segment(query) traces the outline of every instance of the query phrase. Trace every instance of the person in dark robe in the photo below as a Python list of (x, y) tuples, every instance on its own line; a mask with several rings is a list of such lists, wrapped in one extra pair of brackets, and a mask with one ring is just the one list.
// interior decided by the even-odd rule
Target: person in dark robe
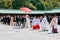
[(22, 20), (21, 28), (25, 28), (26, 19), (24, 15), (23, 14), (22, 18), (21, 22)]
[(7, 25), (10, 25), (10, 15), (6, 15), (8, 16), (5, 16), (5, 21)]
[(53, 18), (49, 15), (47, 18), (48, 22), (50, 23), (52, 19)]
[(19, 16), (17, 14), (16, 21), (16, 25), (19, 26)]
[(14, 24), (15, 27), (16, 25), (16, 15), (14, 15), (14, 20), (13, 18)]
[(6, 16), (2, 16), (1, 22), (4, 24), (6, 24), (5, 17)]
[(20, 27), (22, 23), (22, 18), (20, 14), (19, 19), (19, 27)]
[(60, 15), (58, 18), (58, 23), (60, 26)]

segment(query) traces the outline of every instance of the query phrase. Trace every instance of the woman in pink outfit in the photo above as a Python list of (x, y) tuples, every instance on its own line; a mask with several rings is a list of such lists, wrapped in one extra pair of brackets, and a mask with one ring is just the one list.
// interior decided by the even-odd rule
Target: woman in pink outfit
[(52, 20), (51, 21), (50, 26), (52, 29), (53, 34), (54, 33), (58, 33), (57, 30), (58, 21), (57, 16), (54, 16)]

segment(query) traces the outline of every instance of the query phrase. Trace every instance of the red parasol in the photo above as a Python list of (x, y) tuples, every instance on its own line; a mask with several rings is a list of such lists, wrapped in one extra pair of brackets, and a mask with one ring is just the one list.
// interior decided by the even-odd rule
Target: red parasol
[(23, 7), (19, 9), (22, 11), (27, 12), (31, 12), (32, 10), (26, 7)]

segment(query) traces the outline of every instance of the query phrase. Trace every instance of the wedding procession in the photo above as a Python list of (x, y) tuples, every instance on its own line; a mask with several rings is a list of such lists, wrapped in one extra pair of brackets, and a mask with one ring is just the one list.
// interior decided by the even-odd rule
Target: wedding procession
[(0, 0), (0, 40), (60, 40), (60, 0)]
[(9, 25), (15, 27), (13, 26), (17, 27), (15, 29), (30, 28), (32, 28), (34, 30), (45, 31), (49, 31), (50, 29), (52, 33), (58, 33), (57, 24), (58, 26), (58, 16), (54, 15), (55, 16), (48, 15), (50, 16), (42, 15), (37, 16), (35, 15), (31, 15), (33, 16), (27, 15), (13, 15), (15, 16), (8, 15), (4, 15), (0, 17), (0, 21), (2, 24)]
[[(0, 34), (1, 38), (0, 39), (2, 40), (6, 40), (4, 39), (9, 40), (7, 39), (13, 40), (17, 40), (15, 39), (21, 40), (19, 39), (24, 40), (29, 40), (27, 39), (32, 40), (41, 40), (39, 39), (44, 40), (59, 40), (59, 35), (60, 37), (59, 33), (60, 35), (59, 29), (60, 31), (60, 25), (58, 23), (58, 19), (59, 17), (55, 15), (54, 16), (52, 15), (46, 16), (48, 15), (30, 15), (26, 14), (28, 15), (13, 15), (15, 16), (11, 15), (1, 15), (0, 18)], [(29, 36), (29, 37), (26, 36), (30, 35)], [(5, 38), (5, 36), (6, 36), (6, 37)]]

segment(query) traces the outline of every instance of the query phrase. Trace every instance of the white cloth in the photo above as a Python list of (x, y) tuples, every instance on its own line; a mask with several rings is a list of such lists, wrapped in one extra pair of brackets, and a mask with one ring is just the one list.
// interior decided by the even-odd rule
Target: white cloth
[(48, 30), (48, 22), (46, 17), (42, 19), (42, 24), (41, 22), (42, 30), (46, 29), (44, 30)]
[(35, 17), (32, 21), (32, 26), (35, 25), (33, 26), (37, 25), (37, 21)]
[(41, 24), (40, 19), (37, 19), (37, 23), (40, 27), (39, 31), (40, 30), (42, 30), (42, 22)]
[(41, 25), (40, 24), (40, 19), (36, 19), (37, 24)]
[(26, 27), (30, 28), (31, 27), (30, 24), (30, 19), (28, 18), (26, 18)]

